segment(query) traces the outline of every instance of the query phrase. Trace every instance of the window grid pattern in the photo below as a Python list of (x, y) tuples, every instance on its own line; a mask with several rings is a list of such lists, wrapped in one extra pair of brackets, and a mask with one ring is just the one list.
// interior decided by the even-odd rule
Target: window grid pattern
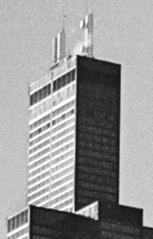
[(74, 153), (74, 149), (72, 148), (67, 152), (66, 152), (58, 157), (56, 157), (56, 158), (52, 160), (52, 166), (59, 164), (59, 162), (63, 161), (63, 160), (67, 159), (68, 156), (72, 156)]
[(56, 174), (58, 171), (73, 163), (73, 157), (71, 157), (61, 162), (59, 163), (61, 164), (59, 164), (53, 168), (52, 169), (52, 175)]
[(67, 206), (73, 206), (71, 205), (73, 202), (73, 198), (69, 198), (69, 199), (64, 201), (64, 202), (57, 204), (59, 205), (54, 206), (54, 209), (60, 210)]
[(53, 111), (52, 116), (52, 120), (57, 116), (58, 116), (64, 112), (66, 110), (75, 105), (75, 100), (73, 100), (71, 101), (66, 104), (65, 104), (61, 107)]
[(29, 109), (29, 121), (31, 125), (34, 122), (32, 121), (36, 121), (38, 116), (40, 119), (41, 114), (43, 118), (44, 114), (50, 113), (51, 111), (51, 98), (49, 95), (47, 98), (42, 101), (40, 101), (42, 102), (33, 106)]
[(48, 123), (42, 127), (40, 127), (40, 128), (36, 130), (32, 133), (29, 134), (29, 139), (34, 137), (40, 134), (45, 131), (49, 128), (50, 128), (50, 123)]
[(48, 195), (44, 195), (44, 196), (40, 198), (35, 200), (33, 203), (33, 204), (38, 205), (38, 206), (44, 202), (48, 203), (49, 199), (49, 195), (47, 194)]
[(29, 189), (28, 188), (28, 193), (29, 195), (34, 192), (47, 185), (49, 185), (50, 180), (49, 179), (48, 177), (47, 179), (36, 185)]
[(66, 135), (64, 134), (67, 134), (71, 132), (75, 129), (75, 125), (72, 126), (67, 128), (61, 132), (52, 137), (52, 141), (54, 142), (60, 138), (64, 136)]
[(29, 147), (33, 147), (31, 146), (35, 145), (44, 139), (49, 137), (50, 136), (50, 132), (46, 132), (48, 133), (45, 133), (39, 137), (38, 137), (32, 141), (30, 142), (29, 143)]
[(48, 156), (45, 156), (36, 161), (31, 163), (31, 164), (28, 165), (28, 168), (29, 172), (34, 170), (35, 168), (39, 166), (43, 163), (45, 163), (50, 159), (50, 155), (46, 155)]
[(8, 220), (7, 225), (7, 231), (8, 233), (25, 224), (28, 222), (28, 210), (26, 210), (22, 212)]
[(49, 84), (47, 85), (41, 89), (40, 89), (36, 92), (31, 95), (30, 98), (30, 104), (31, 106), (39, 102), (51, 94), (51, 84)]
[(29, 176), (28, 177), (30, 178), (38, 174), (42, 171), (43, 171), (48, 168), (50, 167), (50, 162), (46, 162), (48, 163), (42, 165), (42, 166), (35, 170), (31, 172), (29, 172)]
[[(57, 101), (56, 97), (62, 97), (63, 93), (65, 98), (66, 91), (70, 91), (70, 88), (65, 88), (62, 93), (60, 88), (60, 96), (57, 90), (57, 94), (53, 96), (53, 102), (56, 98), (56, 110), (53, 111), (52, 116), (52, 147), (51, 160), (52, 158), (51, 165), (51, 181), (50, 204), (51, 207), (60, 209), (65, 208), (73, 207), (72, 205), (74, 198), (74, 156), (75, 150), (74, 152), (75, 138), (75, 98), (73, 97), (69, 102), (65, 99), (65, 105), (63, 100), (62, 105), (60, 104), (61, 100)], [(75, 96), (75, 85), (72, 86), (73, 92), (71, 95)], [(59, 109), (57, 107), (59, 102)]]
[(33, 156), (29, 157), (29, 162), (31, 162), (45, 154), (49, 152), (50, 151), (50, 147), (51, 146), (47, 147), (43, 150)]
[(67, 120), (63, 123), (62, 123), (54, 128), (52, 128), (52, 135), (56, 133), (58, 133), (64, 129), (71, 124), (74, 124), (74, 117), (73, 116), (68, 120)]
[(74, 97), (74, 93), (76, 89), (76, 83), (74, 80), (72, 83), (64, 87), (64, 90), (63, 88), (60, 90), (54, 93), (53, 92), (54, 97), (52, 102), (52, 106), (55, 107), (60, 104), (64, 102), (66, 100), (72, 97)]
[(47, 145), (50, 144), (50, 140), (49, 139), (45, 141), (44, 141), (36, 146), (30, 150), (29, 149), (29, 154), (32, 154), (41, 149)]
[(29, 109), (29, 152), (28, 175), (28, 204), (32, 203), (36, 205), (36, 201), (40, 202), (42, 198), (46, 198), (43, 200), (46, 200), (47, 192), (49, 195), (49, 181), (50, 159), (50, 148), (51, 126), (50, 122), (51, 120), (51, 83), (36, 92), (31, 96), (32, 103)]
[(67, 183), (63, 186), (62, 186), (55, 190), (51, 192), (51, 198), (57, 197), (58, 195), (65, 191), (67, 191), (67, 190), (72, 188), (74, 183), (75, 182), (71, 181)]
[(37, 192), (36, 192), (32, 195), (28, 197), (28, 200), (29, 202), (32, 201), (32, 200), (37, 198), (47, 192), (49, 192), (49, 186), (48, 186), (44, 188)]
[(73, 171), (74, 167), (74, 163), (73, 165), (68, 166), (70, 167), (65, 168), (61, 171), (56, 173), (55, 175), (51, 176), (51, 178), (52, 182), (53, 182), (61, 177), (65, 174), (68, 174)]
[(30, 204), (35, 204), (35, 200), (36, 201), (46, 196), (48, 196), (49, 199), (49, 191), (45, 192), (43, 190), (43, 193), (42, 193), (36, 197), (34, 198), (33, 196), (33, 199), (27, 202)]
[(49, 168), (48, 170), (33, 178), (29, 178), (28, 182), (29, 186), (33, 184), (38, 181), (39, 181), (49, 175)]
[(7, 239), (15, 239), (23, 237), (21, 238), (23, 239), (28, 239), (29, 238), (29, 234), (28, 231), (29, 233), (29, 228), (27, 227), (23, 229), (22, 229), (19, 231), (10, 236), (7, 237)]
[(72, 142), (70, 142), (64, 145), (64, 146), (57, 150), (52, 153), (52, 157), (53, 157), (59, 154), (64, 151), (65, 151), (70, 148), (74, 146), (74, 141)]
[(40, 119), (30, 125), (29, 126), (29, 130), (31, 131), (36, 128), (42, 124), (43, 124), (47, 121), (50, 120), (50, 114), (48, 114), (46, 115)]
[(67, 192), (65, 192), (59, 196), (52, 200), (51, 201), (51, 205), (57, 204), (61, 201), (62, 201), (66, 199), (69, 197), (73, 197), (74, 190), (73, 189), (69, 189), (69, 191)]
[[(74, 70), (53, 81), (53, 93), (51, 96), (51, 91), (50, 84), (48, 84), (49, 88), (48, 90), (44, 87), (31, 95), (31, 104), (29, 117), (30, 121), (29, 128), (29, 153), (28, 176), (28, 202), (37, 205), (45, 205), (54, 200), (52, 203), (59, 207), (68, 207), (67, 201), (71, 199), (71, 208), (72, 206), (73, 198), (74, 176), (74, 164), (75, 120), (75, 95), (76, 89), (75, 76), (75, 72)], [(59, 187), (61, 186), (62, 190), (59, 195)], [(50, 197), (54, 192), (54, 198)], [(52, 173), (52, 165), (54, 169)], [(61, 199), (59, 198), (61, 193)], [(57, 203), (55, 198), (55, 197), (57, 198)]]
[(73, 70), (68, 73), (59, 78), (53, 82), (53, 92), (57, 91), (58, 90), (71, 82), (75, 80), (75, 70)]
[(71, 109), (71, 110), (63, 114), (59, 117), (52, 121), (52, 125), (55, 125), (59, 123), (65, 119), (66, 118), (67, 118), (73, 114), (74, 114), (74, 109)]
[(56, 149), (60, 147), (66, 142), (68, 142), (72, 140), (73, 138), (74, 140), (74, 134), (72, 130), (72, 133), (69, 135), (63, 138), (57, 142), (53, 144), (52, 145), (52, 152), (55, 148)]

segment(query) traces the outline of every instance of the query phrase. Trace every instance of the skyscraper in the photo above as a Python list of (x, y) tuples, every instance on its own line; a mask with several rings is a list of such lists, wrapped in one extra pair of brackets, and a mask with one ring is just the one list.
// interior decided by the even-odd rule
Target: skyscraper
[[(78, 127), (79, 114), (78, 110), (81, 109), (79, 101), (81, 97), (78, 93), (81, 80), (85, 77), (87, 77), (88, 72), (78, 77), (78, 73), (81, 74), (81, 67), (80, 63), (81, 57), (70, 57), (66, 58), (66, 46), (65, 31), (64, 29), (54, 37), (53, 46), (53, 62), (54, 64), (47, 75), (42, 79), (29, 85), (29, 96), (30, 100), (29, 109), (29, 150), (28, 173), (28, 204), (33, 204), (46, 207), (74, 211), (75, 207), (75, 199), (74, 195), (76, 192), (75, 188), (76, 166), (78, 150), (81, 146), (77, 146), (79, 134), (77, 135), (76, 130), (81, 131)], [(92, 40), (93, 18), (92, 14), (88, 14), (85, 19), (85, 46), (83, 46), (83, 50), (87, 53), (92, 56), (93, 48)], [(85, 57), (82, 62), (89, 61)], [(96, 65), (93, 60), (93, 64)], [(96, 75), (96, 69), (94, 73)]]
[[(85, 225), (83, 235), (85, 235), (86, 226), (92, 227), (87, 238), (92, 238), (95, 232), (94, 225), (97, 230), (97, 238), (139, 238), (144, 232), (151, 233), (148, 229), (142, 230), (142, 210), (127, 207), (119, 205), (119, 156), (120, 134), (120, 77), (121, 65), (93, 58), (93, 43), (91, 42), (93, 29), (93, 19), (91, 14), (89, 14), (82, 25), (85, 30), (85, 35), (86, 43), (83, 48), (84, 56), (79, 55), (66, 57), (65, 42), (65, 33), (63, 29), (54, 39), (53, 64), (46, 76), (39, 80), (29, 85), (29, 131), (27, 197), (27, 204), (46, 208), (72, 212), (67, 214), (40, 208), (30, 207), (8, 219), (8, 239), (16, 239), (14, 238), (27, 239), (31, 234), (31, 230), (33, 230), (33, 234), (32, 238), (43, 238), (46, 232), (46, 228), (50, 226), (48, 237), (53, 236), (56, 238), (56, 222), (61, 223), (60, 218), (64, 218), (66, 225), (75, 225), (79, 229), (81, 222)], [(72, 229), (66, 229), (61, 225), (59, 228), (59, 239), (64, 229), (64, 235), (68, 236), (68, 232), (72, 233)], [(87, 220), (79, 216), (78, 214), (95, 219), (91, 220)], [(47, 222), (47, 218), (50, 218), (51, 222)], [(44, 220), (45, 225), (40, 224)], [(75, 221), (71, 224), (71, 219)], [(96, 224), (94, 221), (99, 220)]]
[[(119, 126), (120, 104), (120, 66), (116, 64), (106, 62), (81, 56), (77, 56), (59, 64), (51, 69), (47, 77), (37, 82), (30, 85), (29, 127), (29, 152), (28, 175), (28, 204), (33, 204), (50, 208), (60, 209), (74, 211), (75, 207), (78, 208), (92, 202), (100, 197), (105, 204), (106, 202), (118, 203), (119, 161)], [(101, 186), (98, 187), (97, 179)], [(93, 194), (92, 191), (93, 186), (95, 190)]]

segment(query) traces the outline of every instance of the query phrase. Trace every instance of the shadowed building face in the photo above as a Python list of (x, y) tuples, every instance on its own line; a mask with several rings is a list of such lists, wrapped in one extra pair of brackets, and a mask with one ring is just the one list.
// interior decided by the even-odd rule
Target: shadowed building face
[[(119, 206), (111, 210), (107, 209), (104, 214), (104, 219), (96, 221), (91, 219), (76, 215), (71, 213), (63, 212), (41, 208), (31, 207), (30, 210), (30, 239), (51, 239), (49, 238), (56, 239), (83, 239), (81, 238), (90, 239), (107, 239), (111, 238), (117, 239), (115, 238), (122, 239), (140, 239), (142, 230), (141, 224), (142, 222), (142, 210), (126, 207)], [(113, 217), (114, 212), (118, 213), (117, 217)]]
[(42, 238), (49, 239), (49, 238), (56, 239), (83, 239), (81, 238), (89, 239), (93, 238), (95, 239), (99, 239), (98, 226), (94, 220), (80, 216), (69, 213), (61, 212), (53, 210), (48, 210), (43, 208), (39, 208), (33, 207), (31, 208), (30, 227), (30, 238), (33, 239), (44, 239)]
[(95, 200), (99, 200), (104, 204), (118, 203), (119, 195), (119, 149), (120, 115), (120, 66), (116, 64), (101, 61), (83, 57), (79, 57), (77, 64), (77, 80), (76, 127), (76, 166), (75, 170), (76, 174), (76, 195), (75, 193), (76, 210), (90, 203)]

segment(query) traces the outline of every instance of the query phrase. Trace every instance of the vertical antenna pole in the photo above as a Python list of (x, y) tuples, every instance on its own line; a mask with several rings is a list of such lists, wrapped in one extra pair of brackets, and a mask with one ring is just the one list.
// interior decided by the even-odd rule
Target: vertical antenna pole
[(85, 33), (87, 40), (87, 54), (89, 57), (93, 57), (93, 31), (94, 27), (93, 23), (94, 25), (93, 20), (93, 16), (90, 12), (86, 17), (85, 22), (86, 20), (86, 28)]
[(53, 37), (52, 42), (52, 62), (54, 65), (57, 61), (57, 37), (55, 37), (57, 36)]
[(93, 36), (94, 26), (93, 17), (92, 13), (90, 13), (86, 15), (84, 20), (81, 21), (80, 28), (84, 30), (84, 42), (83, 51), (87, 56), (92, 57), (93, 57)]

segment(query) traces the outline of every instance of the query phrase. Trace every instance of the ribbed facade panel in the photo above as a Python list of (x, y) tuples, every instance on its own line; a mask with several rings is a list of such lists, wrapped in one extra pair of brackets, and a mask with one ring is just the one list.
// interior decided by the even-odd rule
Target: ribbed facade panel
[(119, 129), (120, 107), (120, 66), (115, 64), (108, 63), (92, 59), (84, 58), (79, 57), (77, 67), (77, 116), (76, 123), (77, 121), (76, 130), (76, 172), (76, 210), (96, 200), (100, 200), (104, 203), (118, 203), (119, 187)]

